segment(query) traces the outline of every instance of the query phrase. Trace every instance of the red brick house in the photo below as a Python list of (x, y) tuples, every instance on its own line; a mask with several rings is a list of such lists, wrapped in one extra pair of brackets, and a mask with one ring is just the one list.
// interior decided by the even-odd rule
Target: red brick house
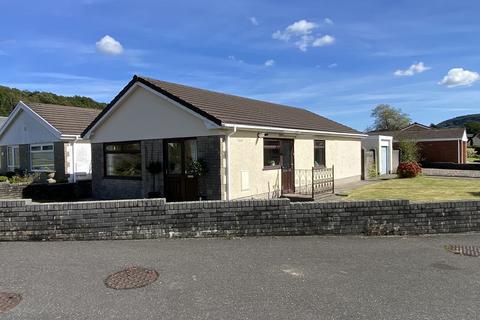
[(415, 141), (420, 148), (422, 161), (427, 162), (440, 162), (463, 163), (467, 163), (467, 139), (466, 130), (462, 128), (435, 129), (418, 123), (414, 123), (398, 131), (387, 131), (370, 133), (370, 135), (377, 135), (379, 134), (393, 137), (393, 145), (394, 149), (399, 149), (399, 145), (400, 141), (405, 140)]

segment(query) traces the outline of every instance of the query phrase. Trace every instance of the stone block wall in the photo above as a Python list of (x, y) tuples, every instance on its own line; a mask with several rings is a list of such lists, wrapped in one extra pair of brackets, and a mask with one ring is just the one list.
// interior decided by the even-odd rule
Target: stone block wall
[(143, 198), (143, 184), (141, 179), (128, 179), (106, 178), (104, 176), (104, 155), (103, 144), (99, 143), (91, 144), (92, 150), (92, 193), (95, 198), (100, 199), (114, 199)]
[(384, 234), (423, 234), (480, 231), (480, 201), (464, 201), (429, 203), (411, 203), (405, 200), (320, 203), (316, 202), (302, 203), (292, 203), (287, 199), (231, 201), (215, 201), (167, 203), (162, 199), (103, 201), (38, 204), (25, 200), (0, 200), (0, 240), (83, 240), (106, 239), (139, 239), (169, 237), (194, 237), (234, 235), (241, 236), (302, 235)]
[(28, 185), (29, 184), (11, 184), (7, 182), (1, 182), (0, 185), (0, 199), (22, 199), (24, 190)]

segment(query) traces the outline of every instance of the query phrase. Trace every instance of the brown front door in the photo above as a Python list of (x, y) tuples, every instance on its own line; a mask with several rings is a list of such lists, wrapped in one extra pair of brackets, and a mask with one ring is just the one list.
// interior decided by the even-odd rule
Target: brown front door
[(282, 185), (282, 193), (284, 194), (291, 193), (295, 193), (294, 176), (294, 140), (281, 140), (281, 169), (282, 175), (281, 179)]
[(164, 144), (165, 166), (165, 193), (167, 201), (191, 201), (198, 200), (198, 179), (195, 175), (189, 174), (189, 168), (192, 162), (197, 160), (197, 143), (196, 139), (177, 139), (173, 140), (166, 140)]

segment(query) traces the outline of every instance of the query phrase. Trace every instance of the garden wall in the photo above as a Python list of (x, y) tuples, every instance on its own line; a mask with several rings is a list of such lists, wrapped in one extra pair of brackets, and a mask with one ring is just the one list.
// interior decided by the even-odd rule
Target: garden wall
[(135, 239), (177, 237), (194, 237), (234, 235), (243, 236), (280, 235), (332, 235), (355, 234), (423, 234), (480, 231), (480, 201), (467, 201), (432, 203), (412, 203), (404, 200), (321, 203), (317, 202), (299, 203), (292, 203), (287, 199), (265, 200), (187, 202), (183, 203), (167, 203), (162, 199), (131, 200), (38, 204), (25, 200), (0, 200), (0, 240), (82, 240), (105, 239)]

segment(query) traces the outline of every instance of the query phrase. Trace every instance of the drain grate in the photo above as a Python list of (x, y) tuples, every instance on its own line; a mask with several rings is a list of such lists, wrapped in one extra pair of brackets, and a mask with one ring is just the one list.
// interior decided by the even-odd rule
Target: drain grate
[(480, 247), (474, 246), (468, 246), (452, 245), (448, 245), (444, 247), (446, 248), (446, 250), (453, 253), (461, 255), (476, 257), (480, 257)]
[(21, 301), (22, 299), (21, 295), (17, 294), (11, 293), (0, 292), (0, 314), (4, 313), (18, 305)]
[(154, 270), (147, 269), (140, 267), (136, 266), (134, 267), (130, 267), (124, 270), (114, 273), (107, 277), (105, 281), (105, 285), (110, 288), (119, 290), (126, 289), (131, 289), (144, 287), (156, 281), (158, 277), (158, 273)]

